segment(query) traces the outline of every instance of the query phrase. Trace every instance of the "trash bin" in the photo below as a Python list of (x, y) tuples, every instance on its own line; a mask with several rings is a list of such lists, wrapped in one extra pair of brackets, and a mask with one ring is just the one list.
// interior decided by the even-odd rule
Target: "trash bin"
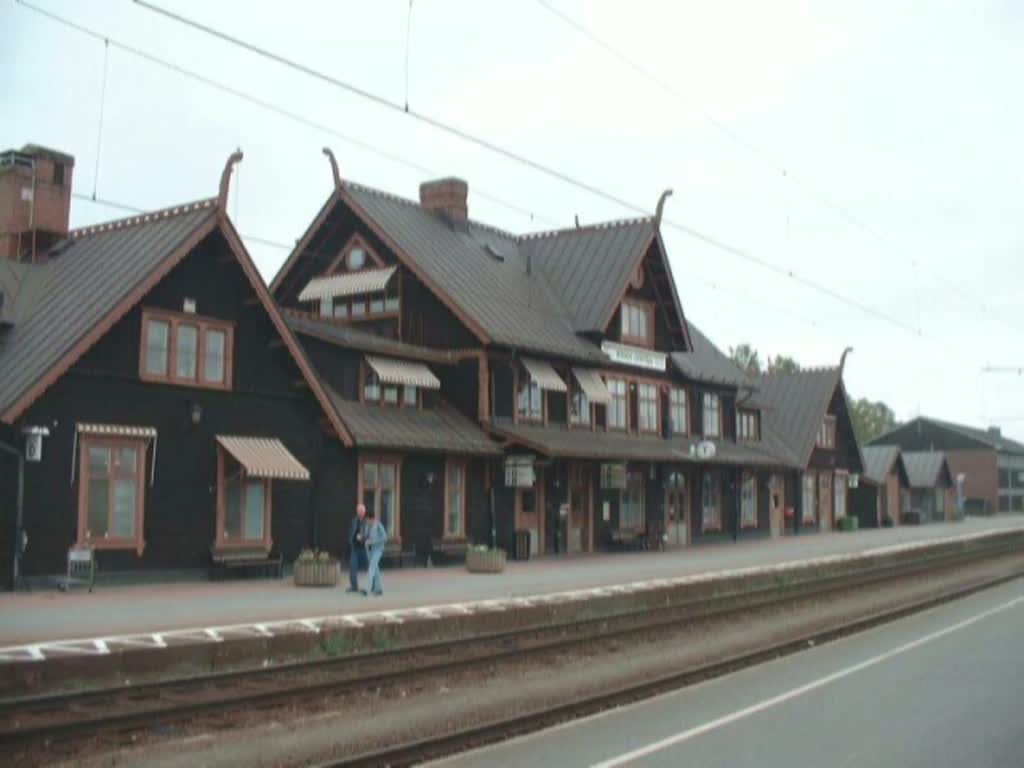
[(515, 560), (524, 561), (530, 559), (530, 544), (531, 538), (529, 530), (516, 530), (515, 535)]

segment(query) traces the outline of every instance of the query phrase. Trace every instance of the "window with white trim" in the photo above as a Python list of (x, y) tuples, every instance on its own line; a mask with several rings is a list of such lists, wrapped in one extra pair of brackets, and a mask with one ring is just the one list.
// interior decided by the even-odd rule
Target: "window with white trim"
[(644, 473), (640, 471), (632, 471), (627, 473), (626, 488), (621, 492), (619, 528), (625, 530), (642, 530), (645, 525), (644, 496)]
[(718, 395), (714, 393), (705, 392), (702, 396), (703, 414), (703, 436), (708, 437), (721, 437), (721, 408), (720, 399)]
[(815, 476), (813, 473), (805, 473), (803, 477), (802, 500), (802, 520), (806, 523), (814, 523), (816, 519), (816, 504), (817, 498)]
[(135, 549), (140, 555), (143, 547), (143, 524), (146, 440), (123, 437), (83, 436), (80, 440), (79, 478), (78, 545), (96, 548), (117, 549)]
[(673, 435), (684, 435), (688, 434), (688, 421), (687, 392), (685, 388), (673, 387), (670, 393), (670, 399), (669, 403), (671, 431)]
[(384, 526), (391, 538), (398, 538), (397, 521), (399, 482), (399, 466), (397, 462), (386, 460), (367, 460), (362, 463), (360, 482), (363, 502), (368, 512), (373, 511), (377, 518)]
[(538, 383), (530, 376), (529, 372), (524, 371), (520, 376), (518, 384), (517, 401), (517, 414), (519, 419), (531, 421), (543, 421), (543, 391)]
[(720, 477), (714, 472), (704, 472), (702, 479), (701, 493), (702, 501), (702, 531), (721, 531)]
[(628, 425), (627, 412), (627, 395), (628, 389), (626, 380), (614, 378), (609, 378), (605, 381), (611, 397), (608, 404), (606, 420), (608, 429), (627, 429)]
[(573, 385), (570, 398), (570, 423), (574, 425), (583, 426), (589, 426), (591, 423), (591, 411), (589, 398), (584, 390), (579, 385)]
[(658, 393), (657, 386), (651, 383), (642, 382), (637, 385), (638, 395), (638, 410), (639, 432), (659, 433), (658, 406)]
[(741, 487), (741, 526), (746, 527), (757, 527), (757, 513), (756, 480), (753, 472), (745, 470), (742, 474)]
[(142, 314), (142, 330), (139, 372), (142, 380), (216, 389), (231, 389), (232, 364), (233, 326), (229, 323), (205, 317), (145, 309)]

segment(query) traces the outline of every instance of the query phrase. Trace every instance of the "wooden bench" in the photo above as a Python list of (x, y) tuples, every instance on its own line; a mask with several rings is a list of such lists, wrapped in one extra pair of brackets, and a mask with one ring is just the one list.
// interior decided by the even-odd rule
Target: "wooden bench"
[(212, 568), (210, 576), (248, 569), (265, 569), (268, 573), (275, 574), (277, 578), (281, 578), (283, 574), (283, 561), (280, 554), (274, 555), (261, 548), (244, 548), (217, 550), (211, 545), (210, 552)]
[(464, 560), (469, 546), (467, 539), (434, 539), (431, 543), (431, 555), (439, 554), (446, 560)]
[(381, 558), (381, 564), (390, 566), (395, 565), (401, 568), (408, 566), (415, 566), (416, 562), (416, 555), (415, 551), (409, 550), (402, 550), (400, 545), (390, 539), (385, 545), (384, 551)]
[(609, 533), (608, 543), (613, 548), (631, 550), (636, 549), (641, 550), (647, 548), (648, 540), (646, 532), (639, 530), (614, 530)]

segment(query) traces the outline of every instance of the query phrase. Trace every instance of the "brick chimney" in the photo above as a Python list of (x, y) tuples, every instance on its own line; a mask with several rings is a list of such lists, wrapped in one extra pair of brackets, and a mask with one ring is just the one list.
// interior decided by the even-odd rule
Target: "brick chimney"
[(31, 261), (37, 258), (68, 234), (74, 157), (36, 145), (26, 145), (20, 150), (0, 151), (0, 258)]
[(453, 225), (466, 225), (468, 217), (467, 199), (468, 195), (468, 184), (463, 180), (451, 177), (421, 183), (420, 188), (420, 201), (422, 206), (434, 213), (440, 215)]

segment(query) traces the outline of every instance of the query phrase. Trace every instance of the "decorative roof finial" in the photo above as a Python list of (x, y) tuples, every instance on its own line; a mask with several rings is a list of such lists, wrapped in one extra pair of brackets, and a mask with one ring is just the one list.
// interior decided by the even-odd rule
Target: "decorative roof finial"
[(231, 174), (234, 166), (243, 159), (243, 152), (238, 148), (228, 159), (223, 169), (220, 184), (218, 198), (218, 208), (225, 213), (227, 212), (227, 201)]
[(659, 231), (662, 218), (664, 206), (667, 198), (673, 194), (673, 189), (666, 189), (659, 198), (656, 208), (654, 220), (654, 229)]
[(335, 157), (331, 149), (327, 147), (323, 147), (323, 152), (328, 158), (331, 166), (334, 184), (336, 190), (340, 190), (342, 187), (342, 183), (338, 165)]
[(853, 352), (853, 347), (847, 346), (842, 353), (839, 367), (841, 376), (844, 369), (845, 363), (848, 353)]

